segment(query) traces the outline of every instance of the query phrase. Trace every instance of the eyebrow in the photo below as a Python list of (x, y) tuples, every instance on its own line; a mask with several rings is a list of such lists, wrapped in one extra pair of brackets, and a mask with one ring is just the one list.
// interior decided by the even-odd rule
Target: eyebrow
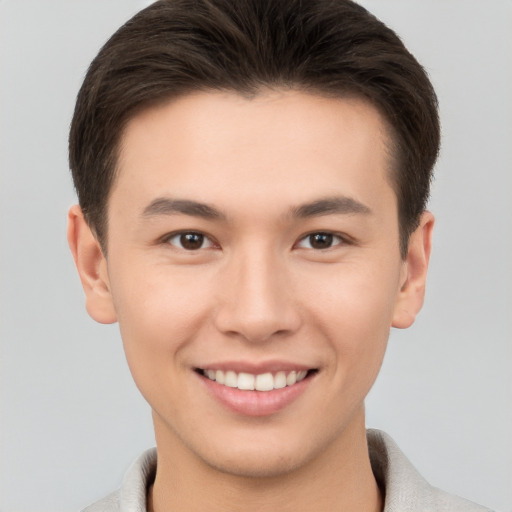
[[(212, 220), (226, 219), (226, 215), (211, 205), (191, 200), (177, 199), (162, 197), (154, 200), (147, 206), (143, 209), (142, 217), (147, 218), (166, 215), (182, 214)], [(331, 197), (323, 198), (291, 208), (290, 212), (292, 217), (299, 218), (304, 218), (335, 214), (371, 214), (370, 208), (358, 201), (350, 197), (342, 196)]]
[(189, 200), (166, 198), (157, 198), (150, 203), (143, 211), (142, 216), (147, 218), (164, 215), (183, 214), (212, 220), (217, 219), (224, 219), (225, 215), (215, 208), (207, 204)]
[(292, 216), (300, 218), (304, 218), (335, 214), (362, 214), (367, 215), (372, 213), (370, 208), (362, 203), (350, 197), (342, 196), (332, 197), (322, 198), (299, 206), (292, 209)]

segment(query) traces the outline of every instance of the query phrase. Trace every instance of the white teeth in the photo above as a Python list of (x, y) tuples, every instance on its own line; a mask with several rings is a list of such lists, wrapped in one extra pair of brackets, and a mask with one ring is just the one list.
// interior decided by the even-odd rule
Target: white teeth
[(234, 371), (226, 371), (225, 376), (224, 385), (234, 388), (238, 386), (238, 382), (237, 375)]
[(304, 370), (297, 372), (297, 374), (296, 381), (298, 382), (302, 380), (306, 377), (307, 373), (308, 372)]
[(215, 380), (220, 384), (224, 384), (225, 381), (224, 372), (220, 370), (217, 370), (215, 373)]
[(282, 371), (277, 373), (274, 377), (274, 388), (276, 389), (280, 389), (286, 387), (287, 383), (286, 382), (286, 373)]
[(269, 391), (274, 389), (274, 376), (270, 373), (266, 373), (264, 374), (260, 374), (256, 376), (255, 383), (255, 389), (259, 391)]
[(255, 388), (255, 376), (251, 374), (245, 373), (239, 373), (238, 376), (238, 389), (245, 390), (254, 390)]
[(243, 372), (237, 373), (233, 371), (227, 371), (207, 369), (203, 373), (207, 378), (229, 387), (245, 390), (270, 391), (274, 389), (281, 389), (287, 386), (291, 386), (298, 382), (302, 381), (306, 377), (308, 372), (306, 370), (286, 372), (282, 371), (277, 372), (275, 375), (269, 372), (263, 374), (255, 375)]
[(289, 373), (286, 380), (288, 386), (290, 386), (296, 383), (297, 372), (293, 371)]

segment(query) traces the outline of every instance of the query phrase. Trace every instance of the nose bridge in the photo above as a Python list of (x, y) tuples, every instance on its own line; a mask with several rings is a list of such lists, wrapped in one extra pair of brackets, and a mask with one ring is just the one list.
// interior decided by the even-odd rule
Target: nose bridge
[(293, 332), (298, 326), (299, 320), (298, 313), (295, 309), (290, 291), (285, 263), (268, 244), (250, 244), (231, 257), (225, 277), (223, 300), (217, 313), (217, 325), (223, 332), (235, 333), (250, 341), (264, 341), (276, 334), (284, 334)]

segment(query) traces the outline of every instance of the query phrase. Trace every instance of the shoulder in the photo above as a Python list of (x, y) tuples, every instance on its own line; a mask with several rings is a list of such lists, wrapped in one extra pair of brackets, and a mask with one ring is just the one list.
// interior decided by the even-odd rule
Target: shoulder
[(368, 430), (367, 434), (370, 457), (374, 474), (385, 495), (385, 501), (384, 512), (491, 512), (490, 509), (481, 506), (459, 497), (445, 492), (430, 485), (418, 472), (401, 451), (391, 437), (381, 431), (375, 430)]
[(120, 507), (119, 503), (120, 499), (120, 491), (118, 490), (82, 510), (81, 512), (120, 512)]
[(132, 464), (127, 471), (123, 479), (120, 489), (110, 494), (101, 500), (83, 509), (82, 512), (146, 512), (146, 497), (149, 486), (153, 483), (156, 471), (157, 461), (157, 453), (155, 448), (143, 452)]
[(492, 510), (465, 499), (445, 492), (437, 488), (431, 487), (431, 508), (436, 511), (443, 512), (492, 512)]

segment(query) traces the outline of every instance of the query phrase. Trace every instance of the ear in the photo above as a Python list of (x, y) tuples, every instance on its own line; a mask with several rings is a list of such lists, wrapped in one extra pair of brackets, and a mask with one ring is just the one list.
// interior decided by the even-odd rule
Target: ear
[(68, 215), (68, 229), (67, 233), (68, 241), (81, 281), (86, 297), (86, 308), (90, 316), (98, 322), (106, 324), (114, 323), (117, 319), (110, 290), (107, 268), (107, 263), (97, 239), (87, 223), (79, 206), (76, 205), (70, 208)]
[(402, 285), (397, 298), (393, 317), (392, 326), (398, 328), (406, 328), (411, 326), (422, 307), (424, 299), (426, 279), (431, 249), (432, 239), (432, 235), (434, 224), (434, 216), (429, 212), (425, 212), (421, 215), (419, 226), (410, 236), (407, 255), (403, 263), (402, 276)]

